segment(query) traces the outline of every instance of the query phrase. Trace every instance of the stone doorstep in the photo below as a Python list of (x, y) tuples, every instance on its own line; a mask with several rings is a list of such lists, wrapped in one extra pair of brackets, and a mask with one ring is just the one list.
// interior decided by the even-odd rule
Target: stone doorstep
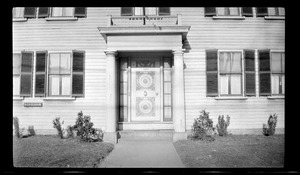
[(124, 130), (122, 131), (118, 131), (118, 143), (119, 141), (140, 140), (167, 140), (172, 141), (173, 137), (173, 130), (128, 130), (124, 131)]

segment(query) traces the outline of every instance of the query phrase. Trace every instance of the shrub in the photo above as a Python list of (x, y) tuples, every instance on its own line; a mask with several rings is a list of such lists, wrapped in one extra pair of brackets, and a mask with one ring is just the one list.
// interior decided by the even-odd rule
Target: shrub
[(28, 130), (29, 136), (35, 136), (35, 133), (34, 126), (28, 126)]
[(215, 128), (213, 127), (213, 123), (212, 119), (209, 119), (209, 112), (207, 112), (204, 110), (202, 110), (200, 115), (198, 118), (194, 119), (194, 122), (192, 126), (192, 139), (194, 140), (198, 140), (198, 139), (202, 140), (213, 141), (215, 140), (214, 136), (213, 136), (215, 132)]
[(60, 117), (58, 117), (54, 119), (53, 122), (53, 127), (57, 129), (58, 135), (61, 136), (59, 137), (63, 139), (64, 137), (64, 132), (65, 132), (63, 128), (62, 129), (62, 124), (64, 124), (64, 122), (63, 120), (61, 125), (60, 121)]
[(87, 115), (83, 116), (83, 114), (81, 110), (77, 115), (78, 115), (75, 125), (73, 127), (75, 131), (76, 129), (77, 134), (81, 139), (81, 140), (86, 142), (99, 141), (99, 134), (97, 134), (97, 129), (93, 128), (93, 124), (91, 121), (90, 123), (91, 117)]
[(228, 135), (227, 128), (229, 126), (230, 122), (230, 118), (227, 114), (226, 121), (224, 120), (224, 116), (222, 115), (223, 116), (219, 116), (218, 119), (218, 124), (216, 126), (219, 136), (226, 136)]
[(277, 116), (278, 118), (277, 114), (273, 114), (272, 116), (271, 114), (268, 120), (268, 124), (269, 125), (263, 124), (263, 134), (266, 136), (273, 135), (275, 134), (275, 130), (277, 122)]

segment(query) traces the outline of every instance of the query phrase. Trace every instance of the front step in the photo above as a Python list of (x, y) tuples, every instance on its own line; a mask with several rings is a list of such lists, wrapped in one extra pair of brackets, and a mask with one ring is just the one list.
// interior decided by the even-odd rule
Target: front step
[(121, 141), (140, 140), (165, 140), (172, 141), (173, 139), (173, 134), (174, 130), (125, 130), (121, 131), (118, 131), (118, 142)]

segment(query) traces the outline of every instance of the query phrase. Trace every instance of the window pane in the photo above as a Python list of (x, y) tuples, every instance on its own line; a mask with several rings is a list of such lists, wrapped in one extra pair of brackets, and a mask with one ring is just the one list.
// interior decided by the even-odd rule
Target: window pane
[(43, 53), (37, 53), (36, 56), (36, 72), (45, 72), (45, 64), (46, 58), (46, 54), (45, 52)]
[(127, 94), (127, 83), (125, 82), (121, 83), (120, 84), (120, 93), (123, 94)]
[(246, 85), (245, 83), (246, 88), (245, 86), (246, 91), (244, 91), (248, 94), (255, 94), (255, 74), (253, 73), (246, 73), (245, 81)]
[(232, 54), (233, 56), (231, 60), (231, 72), (235, 73), (239, 73), (242, 72), (241, 63), (241, 53), (234, 53)]
[(271, 66), (272, 66), (271, 68), (272, 72), (281, 72), (281, 53), (271, 53), (271, 59), (272, 57), (271, 62)]
[(217, 14), (220, 16), (224, 16), (225, 14), (225, 8), (221, 7), (218, 7), (217, 10)]
[(73, 14), (74, 8), (72, 7), (64, 7), (63, 12), (63, 16), (73, 16)]
[(164, 58), (164, 68), (171, 68), (171, 58)]
[(169, 82), (165, 82), (164, 85), (164, 93), (171, 93), (171, 83)]
[(283, 53), (281, 54), (282, 58), (282, 71), (284, 74), (285, 70), (285, 53)]
[(22, 59), (21, 72), (31, 72), (32, 68), (32, 60), (33, 54), (31, 53), (22, 53)]
[(235, 15), (235, 16), (239, 15), (239, 9), (236, 7), (231, 7), (229, 8), (230, 12), (230, 15)]
[(17, 8), (13, 8), (13, 17), (16, 18), (23, 18), (24, 14), (24, 7), (15, 7)]
[(50, 75), (49, 78), (49, 89), (50, 95), (59, 95), (59, 85), (60, 79), (58, 75)]
[(74, 96), (74, 94), (78, 95), (83, 96), (84, 83), (83, 79), (83, 75), (81, 74), (73, 74), (72, 85), (72, 92)]
[(70, 54), (60, 54), (61, 58), (60, 59), (60, 74), (70, 74), (70, 69), (71, 71), (70, 66)]
[(127, 107), (120, 107), (120, 117), (121, 123), (123, 121), (127, 121)]
[(127, 82), (127, 71), (120, 71), (120, 81), (123, 82)]
[(58, 16), (62, 16), (63, 15), (62, 12), (62, 7), (53, 7), (52, 10), (52, 16), (54, 17)]
[(231, 94), (241, 94), (241, 83), (242, 85), (241, 75), (231, 75)]
[(127, 95), (120, 95), (120, 106), (127, 106)]
[(21, 63), (20, 62), (21, 59), (20, 54), (13, 54), (13, 74), (20, 74)]
[(31, 93), (31, 88), (32, 82), (31, 78), (32, 78), (30, 74), (22, 74), (21, 77), (21, 92), (19, 92), (23, 95), (30, 95)]
[(172, 72), (169, 70), (165, 70), (164, 73), (164, 81), (171, 81)]
[(277, 74), (274, 75), (273, 73), (272, 78), (272, 87), (271, 85), (272, 90), (272, 94), (279, 94), (279, 84), (280, 80), (279, 82), (280, 75), (275, 75)]
[(157, 14), (156, 7), (148, 7), (144, 8), (146, 9), (146, 15), (156, 15)]
[(143, 8), (141, 7), (135, 7), (134, 10), (135, 8), (134, 13), (135, 11), (134, 15), (143, 15)]
[(70, 76), (62, 76), (62, 81), (61, 79), (62, 83), (61, 87), (62, 85), (61, 89), (62, 87), (62, 95), (70, 95), (71, 88), (70, 85), (71, 81), (70, 83)]
[(35, 86), (35, 93), (38, 94), (44, 94), (45, 86), (45, 75), (43, 74), (41, 75), (36, 75)]
[(270, 7), (269, 6), (268, 11), (269, 16), (275, 16), (276, 15), (275, 8), (274, 7)]
[(164, 106), (171, 106), (171, 95), (164, 95)]
[(207, 95), (216, 95), (218, 92), (218, 77), (217, 73), (207, 73)]
[(228, 94), (228, 85), (229, 75), (222, 75), (220, 76), (221, 88), (221, 92), (219, 93), (224, 94)]
[(13, 95), (20, 95), (20, 76), (13, 76)]
[(267, 94), (271, 93), (270, 90), (271, 92), (270, 74), (268, 73), (260, 73), (259, 82), (260, 89), (260, 93), (267, 93)]
[(164, 119), (171, 120), (172, 120), (171, 109), (171, 107), (164, 107)]
[(59, 60), (60, 54), (50, 54), (49, 70), (49, 73), (52, 74), (59, 74)]
[(270, 58), (269, 51), (265, 50), (267, 51), (263, 50), (265, 51), (260, 51), (259, 54), (259, 70), (262, 71), (270, 71)]
[(230, 72), (230, 53), (220, 53), (220, 72), (223, 73)]
[(279, 12), (280, 17), (281, 16), (285, 16), (285, 8), (278, 8)]
[(254, 50), (247, 50), (243, 51), (245, 52), (245, 70), (248, 71), (255, 71), (255, 65), (254, 54)]
[(122, 69), (127, 69), (128, 65), (128, 63), (127, 58), (121, 58), (120, 67)]
[(282, 86), (282, 94), (285, 94), (285, 75), (283, 75), (281, 76)]

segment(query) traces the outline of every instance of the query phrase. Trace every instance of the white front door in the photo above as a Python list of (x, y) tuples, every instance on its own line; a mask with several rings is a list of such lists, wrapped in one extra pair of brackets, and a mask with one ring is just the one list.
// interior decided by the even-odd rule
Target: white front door
[(156, 67), (135, 67), (137, 68), (132, 68), (131, 73), (131, 93), (132, 91), (131, 100), (131, 121), (160, 121), (161, 119), (161, 75), (160, 68)]

